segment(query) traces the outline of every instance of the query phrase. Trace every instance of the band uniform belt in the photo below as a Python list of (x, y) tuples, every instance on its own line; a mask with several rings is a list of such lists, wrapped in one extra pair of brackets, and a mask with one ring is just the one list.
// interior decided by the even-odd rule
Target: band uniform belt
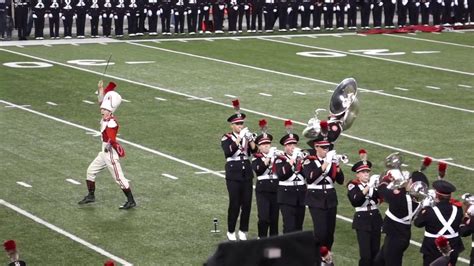
[(362, 207), (355, 207), (356, 212), (360, 212), (367, 211), (376, 210), (379, 208), (376, 206), (368, 205), (370, 206)]

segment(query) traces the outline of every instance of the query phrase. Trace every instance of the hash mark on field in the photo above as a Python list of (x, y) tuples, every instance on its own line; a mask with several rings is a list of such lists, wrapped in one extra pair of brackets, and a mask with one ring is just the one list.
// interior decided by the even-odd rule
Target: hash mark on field
[(294, 94), (302, 95), (306, 95), (306, 93), (297, 91), (293, 91)]
[(18, 183), (16, 184), (23, 186), (24, 187), (31, 188), (32, 186), (24, 182), (19, 181), (15, 183)]
[(440, 53), (440, 51), (412, 51), (412, 53), (417, 54), (427, 54)]
[(407, 91), (410, 90), (405, 88), (399, 87), (394, 87), (394, 89), (395, 89), (403, 91)]
[(129, 103), (131, 101), (124, 98), (122, 98), (122, 101)]
[(67, 180), (66, 178), (66, 181), (76, 185), (80, 185), (81, 183), (73, 179), (68, 178)]
[(264, 93), (260, 93), (258, 94), (264, 96), (268, 97), (272, 97), (272, 95), (270, 94)]
[(50, 229), (68, 238), (93, 250), (102, 255), (112, 259), (119, 263), (123, 265), (131, 266), (132, 264), (108, 252), (103, 249), (88, 242), (52, 224), (47, 222), (40, 218), (14, 205), (7, 202), (0, 198), (0, 205), (2, 205), (38, 223), (45, 226)]
[(83, 100), (84, 103), (90, 104), (94, 104), (94, 102), (86, 100)]
[(459, 84), (458, 85), (459, 87), (470, 88), (471, 88), (473, 87), (469, 85)]
[(230, 98), (237, 98), (237, 96), (232, 95), (228, 94), (223, 95)]
[(128, 61), (124, 63), (132, 65), (139, 64), (148, 64), (155, 63), (155, 61)]
[(53, 102), (47, 101), (49, 102), (46, 102), (48, 105), (57, 106), (57, 104)]
[(433, 86), (426, 86), (426, 88), (435, 89), (436, 90), (440, 90), (441, 88)]
[(168, 101), (166, 99), (158, 97), (155, 97), (156, 100), (163, 101)]
[(172, 175), (164, 173), (163, 172), (162, 176), (168, 177), (168, 178), (176, 180), (179, 178)]

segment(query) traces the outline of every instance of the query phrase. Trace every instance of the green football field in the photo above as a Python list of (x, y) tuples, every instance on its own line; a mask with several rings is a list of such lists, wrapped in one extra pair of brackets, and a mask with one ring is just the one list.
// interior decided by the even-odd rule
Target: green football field
[[(316, 108), (328, 108), (329, 98), (338, 83), (349, 76), (355, 78), (359, 86), (360, 113), (353, 126), (338, 139), (336, 150), (348, 155), (351, 163), (357, 162), (359, 148), (367, 149), (375, 174), (384, 170), (384, 157), (397, 150), (404, 155), (407, 170), (417, 170), (425, 155), (449, 163), (446, 179), (457, 186), (456, 198), (467, 192), (474, 193), (474, 31), (390, 35), (331, 34), (118, 41), (100, 39), (94, 43), (57, 44), (53, 42), (0, 47), (0, 241), (16, 239), (23, 260), (32, 265), (100, 265), (110, 257), (121, 264), (148, 265), (200, 265), (214, 252), (217, 244), (226, 239), (227, 194), (223, 172), (225, 161), (220, 145), (221, 136), (230, 129), (225, 119), (234, 112), (230, 101), (239, 97), (250, 131), (258, 131), (258, 120), (265, 118), (269, 124), (269, 131), (277, 140), (286, 133), (282, 121), (292, 119), (296, 124), (296, 131), (299, 135)], [(96, 203), (86, 206), (76, 204), (86, 195), (85, 176), (87, 167), (100, 150), (99, 125), (100, 116), (95, 92), (110, 54), (112, 58), (104, 81), (115, 81), (124, 100), (116, 113), (120, 126), (119, 138), (128, 155), (120, 161), (138, 202), (137, 208), (127, 211), (117, 210), (126, 198), (106, 170), (97, 177)], [(354, 211), (347, 198), (345, 186), (338, 186), (339, 204), (334, 249), (335, 265), (357, 265), (359, 252), (355, 231), (350, 227)], [(419, 247), (424, 231), (413, 227), (413, 240), (404, 257), (404, 265), (422, 265)], [(249, 237), (257, 238), (257, 214), (254, 196)], [(468, 250), (462, 253), (459, 265), (467, 265), (471, 242), (470, 237), (464, 241)], [(426, 172), (431, 182), (437, 179), (437, 161)], [(213, 234), (213, 218), (218, 218), (221, 233)], [(304, 228), (312, 231), (311, 217), (307, 211)], [(343, 165), (347, 181), (354, 177), (348, 165)], [(5, 255), (0, 263), (7, 263)], [(303, 140), (300, 147), (307, 148)]]

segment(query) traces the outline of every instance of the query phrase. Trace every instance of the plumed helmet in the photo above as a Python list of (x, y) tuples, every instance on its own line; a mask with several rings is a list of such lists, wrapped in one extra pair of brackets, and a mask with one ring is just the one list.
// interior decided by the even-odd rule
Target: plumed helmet
[(112, 90), (113, 91), (110, 91), (105, 94), (102, 102), (100, 108), (108, 110), (113, 113), (115, 112), (121, 103), (122, 101), (122, 97), (117, 92)]

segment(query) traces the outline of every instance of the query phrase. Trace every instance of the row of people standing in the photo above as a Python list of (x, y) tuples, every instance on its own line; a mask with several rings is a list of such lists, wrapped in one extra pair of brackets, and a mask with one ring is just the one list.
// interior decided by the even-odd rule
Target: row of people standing
[[(307, 142), (311, 149), (303, 151), (298, 148), (299, 135), (292, 133), (291, 122), (286, 122), (287, 132), (279, 141), (285, 150), (279, 151), (272, 147), (273, 135), (266, 133), (266, 121), (261, 121), (262, 134), (255, 137), (244, 125), (245, 114), (238, 112), (227, 119), (233, 131), (222, 136), (221, 145), (226, 157), (226, 182), (229, 195), (228, 222), (227, 238), (232, 241), (247, 239), (252, 196), (252, 169), (257, 177), (255, 192), (258, 211), (258, 238), (278, 235), (279, 212), (283, 217), (283, 234), (302, 230), (307, 205), (312, 216), (314, 237), (321, 245), (331, 249), (334, 238), (338, 200), (334, 184), (344, 184), (344, 174), (339, 166), (340, 157), (336, 153), (333, 142), (342, 131), (337, 122), (321, 125), (321, 133), (314, 139)], [(403, 253), (409, 246), (411, 235), (411, 223), (421, 205), (415, 201), (408, 192), (411, 184), (419, 181), (427, 184), (429, 179), (420, 171), (416, 171), (411, 174), (410, 180), (406, 185), (395, 190), (386, 188), (392, 180), (390, 175), (386, 176), (380, 185), (369, 181), (372, 163), (363, 156), (367, 152), (360, 150), (361, 160), (351, 168), (357, 177), (347, 183), (347, 197), (355, 209), (352, 227), (356, 230), (360, 253), (359, 265), (402, 265)], [(448, 220), (456, 206), (452, 205), (450, 197), (454, 187), (443, 179), (432, 184), (437, 192), (437, 206), (424, 208), (417, 217), (414, 225), (425, 228), (425, 237), (421, 250), (423, 254), (424, 265), (428, 265), (441, 255), (435, 245), (436, 237), (443, 236), (448, 237), (454, 250), (450, 254), (451, 263), (455, 263), (459, 254), (464, 248), (458, 234), (452, 233), (459, 231), (463, 212), (457, 209), (454, 218)], [(389, 207), (383, 220), (378, 208), (382, 201), (388, 202)], [(386, 235), (382, 248), (380, 246), (382, 224)], [(236, 233), (236, 226), (240, 213), (240, 228)], [(441, 217), (436, 212), (442, 212)]]
[(35, 29), (35, 38), (42, 39), (45, 24), (45, 20), (49, 19), (50, 37), (58, 39), (61, 20), (64, 27), (64, 36), (68, 38), (72, 37), (72, 30), (75, 19), (77, 37), (82, 39), (85, 35), (86, 20), (90, 19), (91, 37), (99, 37), (99, 25), (102, 24), (102, 36), (112, 36), (112, 25), (115, 30), (114, 35), (121, 38), (124, 34), (124, 21), (127, 20), (128, 36), (144, 35), (147, 31), (150, 35), (157, 35), (159, 31), (159, 20), (161, 20), (161, 30), (164, 35), (171, 35), (171, 24), (174, 19), (174, 33), (185, 33), (185, 27), (189, 34), (202, 33), (224, 33), (224, 19), (227, 12), (228, 24), (227, 31), (231, 33), (243, 32), (245, 20), (247, 32), (267, 31), (272, 32), (278, 20), (278, 31), (296, 31), (300, 29), (304, 31), (325, 29), (331, 30), (335, 27), (340, 30), (346, 27), (352, 30), (357, 28), (357, 14), (360, 8), (361, 23), (360, 27), (369, 29), (371, 14), (374, 28), (382, 28), (382, 16), (384, 20), (383, 26), (394, 29), (395, 12), (397, 12), (397, 26), (418, 25), (421, 12), (421, 24), (430, 25), (430, 16), (433, 25), (474, 22), (474, 0), (341, 0), (146, 0), (14, 0), (15, 12), (14, 16), (20, 40), (26, 38), (28, 14), (31, 8)]

